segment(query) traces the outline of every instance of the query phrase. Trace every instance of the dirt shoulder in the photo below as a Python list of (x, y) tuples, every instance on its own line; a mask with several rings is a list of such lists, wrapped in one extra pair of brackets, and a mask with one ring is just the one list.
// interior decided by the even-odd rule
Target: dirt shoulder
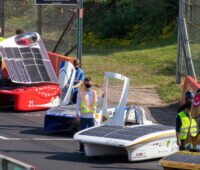
[(178, 105), (179, 107), (178, 101), (177, 103), (169, 104), (166, 103), (161, 100), (154, 86), (142, 86), (138, 87), (133, 87), (129, 88), (129, 94), (127, 102), (128, 105), (134, 104), (132, 105), (140, 105), (144, 107), (150, 118), (153, 122), (162, 124), (166, 125), (175, 126), (175, 122), (177, 111)]
[[(175, 128), (175, 121), (178, 107), (179, 105), (177, 100), (177, 103), (169, 104), (161, 100), (156, 90), (155, 86), (139, 86), (137, 87), (130, 87), (129, 90), (127, 102), (127, 106), (134, 105), (138, 105), (142, 106), (145, 110), (147, 114), (148, 119), (149, 119), (155, 123), (159, 123), (160, 124), (174, 126)], [(122, 90), (117, 87), (116, 86), (113, 90), (112, 88), (113, 93), (118, 94), (119, 97)], [(97, 88), (97, 93), (99, 96), (104, 93), (102, 88)]]

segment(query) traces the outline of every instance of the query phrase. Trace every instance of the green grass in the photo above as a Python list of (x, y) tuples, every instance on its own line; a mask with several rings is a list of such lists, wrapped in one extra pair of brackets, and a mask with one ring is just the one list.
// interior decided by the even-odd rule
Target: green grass
[(87, 49), (83, 56), (83, 68), (87, 76), (93, 77), (95, 83), (102, 84), (103, 80), (104, 72), (108, 71), (117, 72), (123, 74), (131, 79), (131, 86), (154, 85), (156, 88), (162, 100), (166, 102), (171, 102), (179, 100), (181, 93), (181, 87), (175, 83), (176, 75), (176, 44), (174, 43), (172, 44), (168, 44), (158, 47), (150, 45), (142, 49), (134, 49), (130, 47), (126, 49), (121, 49), (119, 48), (115, 49), (103, 48), (93, 49), (92, 48), (92, 53), (85, 53), (91, 50), (91, 49)]

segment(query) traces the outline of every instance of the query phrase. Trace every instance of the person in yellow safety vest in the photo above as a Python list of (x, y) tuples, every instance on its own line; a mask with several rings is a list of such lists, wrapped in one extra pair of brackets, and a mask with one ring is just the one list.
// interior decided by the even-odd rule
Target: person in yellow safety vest
[[(0, 57), (0, 81), (2, 78), (2, 61), (3, 63), (2, 59), (1, 54)], [(2, 30), (0, 26), (0, 42), (4, 40), (3, 36), (2, 38), (1, 35)]]
[(176, 117), (176, 129), (177, 145), (179, 146), (179, 150), (184, 150), (186, 149), (186, 145), (185, 141), (186, 139), (188, 134), (190, 133), (191, 136), (194, 137), (197, 135), (197, 124), (195, 120), (190, 118), (190, 113), (189, 113), (191, 109), (191, 103), (188, 103), (188, 102), (183, 105), (183, 111), (179, 112)]
[[(91, 89), (92, 85), (92, 81), (91, 77), (86, 77), (84, 80), (84, 84), (85, 88), (80, 90), (79, 91), (77, 96), (76, 111), (76, 120), (81, 123), (79, 125), (79, 130), (81, 130), (94, 126), (95, 121), (94, 118), (96, 112), (96, 108), (97, 96), (96, 91)], [(80, 143), (80, 154), (84, 154), (84, 147), (83, 143)]]

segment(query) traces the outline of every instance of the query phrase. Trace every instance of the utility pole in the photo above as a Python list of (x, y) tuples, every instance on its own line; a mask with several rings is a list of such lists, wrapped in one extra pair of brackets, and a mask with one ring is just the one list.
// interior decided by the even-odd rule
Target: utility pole
[(2, 30), (0, 34), (0, 36), (4, 37), (4, 31), (5, 27), (4, 22), (4, 0), (0, 0), (0, 26)]
[(83, 24), (83, 0), (78, 0), (78, 31), (77, 42), (78, 40), (77, 45), (77, 57), (80, 61), (80, 65), (82, 62), (82, 40)]
[(41, 20), (43, 20), (42, 13), (42, 5), (37, 5), (37, 31), (42, 37), (42, 25), (43, 21)]

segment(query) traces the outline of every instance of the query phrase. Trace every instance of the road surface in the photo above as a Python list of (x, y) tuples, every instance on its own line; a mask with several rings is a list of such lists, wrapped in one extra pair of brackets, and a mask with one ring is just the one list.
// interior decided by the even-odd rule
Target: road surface
[[(0, 107), (0, 153), (14, 158), (35, 166), (39, 170), (64, 170), (68, 169), (73, 170), (92, 170), (96, 169), (112, 170), (126, 170), (130, 169), (135, 170), (162, 170), (161, 166), (158, 164), (158, 160), (154, 160), (142, 162), (133, 163), (128, 161), (127, 155), (116, 155), (112, 156), (89, 158), (78, 154), (78, 143), (73, 140), (73, 134), (71, 133), (48, 134), (43, 131), (43, 124), (45, 111), (31, 112), (16, 112), (11, 108), (4, 108)], [(159, 120), (161, 116), (155, 116), (159, 114), (165, 118), (160, 120), (160, 123), (165, 124), (169, 124), (174, 122), (174, 116), (175, 110), (167, 107), (162, 107), (160, 108), (149, 108), (150, 111), (154, 112), (153, 117)]]

